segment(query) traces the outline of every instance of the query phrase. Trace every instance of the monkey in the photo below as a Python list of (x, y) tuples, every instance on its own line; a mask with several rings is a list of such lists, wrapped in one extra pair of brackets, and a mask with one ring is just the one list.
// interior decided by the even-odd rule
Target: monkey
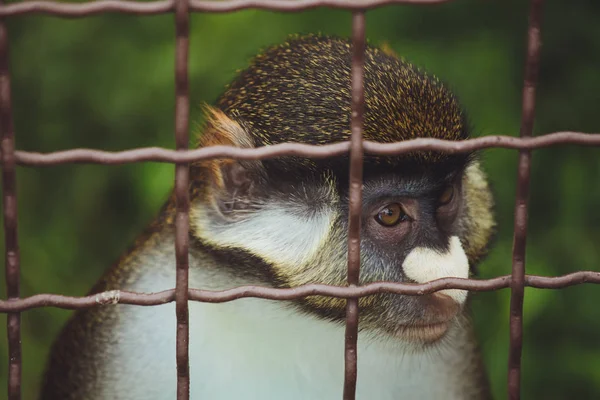
[[(255, 160), (211, 159), (190, 163), (190, 212), (189, 285), (193, 288), (220, 290), (242, 285), (290, 288), (312, 283), (347, 286), (349, 155), (315, 159), (293, 156)], [(360, 241), (360, 284), (381, 281), (421, 283), (445, 277), (469, 278), (488, 252), (496, 226), (493, 195), (477, 153), (418, 151), (394, 156), (364, 155)], [(343, 397), (345, 299), (316, 295), (286, 302), (247, 297), (224, 303), (189, 302), (190, 399), (254, 399), (325, 400)], [(221, 145), (250, 148), (293, 142), (321, 145), (350, 140), (352, 42), (344, 38), (311, 34), (293, 36), (260, 52), (231, 82), (213, 106), (206, 106), (206, 121), (198, 134), (198, 147)], [(360, 298), (356, 397), (360, 399), (387, 400), (410, 399), (483, 400), (492, 396), (470, 315), (467, 290), (449, 289), (418, 296), (382, 293)], [(176, 394), (175, 303), (149, 307), (119, 304), (76, 311), (52, 348), (42, 389), (41, 400), (96, 399), (174, 399)], [(420, 137), (460, 141), (472, 135), (468, 118), (456, 96), (438, 78), (387, 51), (367, 43), (364, 67), (364, 139), (386, 144)], [(100, 279), (90, 293), (118, 290), (152, 293), (175, 287), (174, 224), (176, 201), (173, 193), (157, 216), (131, 248)]]

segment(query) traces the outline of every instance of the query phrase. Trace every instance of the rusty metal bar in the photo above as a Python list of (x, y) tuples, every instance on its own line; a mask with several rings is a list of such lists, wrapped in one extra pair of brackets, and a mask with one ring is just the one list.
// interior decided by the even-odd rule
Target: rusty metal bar
[[(362, 209), (363, 163), (363, 141), (362, 134), (364, 119), (364, 64), (365, 42), (365, 15), (364, 11), (353, 12), (352, 22), (351, 95), (351, 128), (349, 182), (348, 253), (348, 265), (347, 282), (350, 288), (359, 285), (360, 265), (360, 233)], [(359, 298), (348, 298), (346, 302), (345, 357), (345, 366), (343, 400), (355, 400), (357, 374), (357, 349), (359, 314)]]
[[(484, 280), (453, 278), (444, 278), (421, 284), (385, 282), (376, 282), (354, 287), (345, 287), (317, 284), (311, 284), (290, 288), (276, 288), (257, 286), (241, 286), (225, 290), (216, 291), (193, 289), (188, 290), (189, 300), (214, 303), (221, 303), (243, 298), (253, 297), (274, 300), (290, 300), (319, 295), (340, 298), (355, 298), (373, 295), (379, 293), (391, 293), (409, 295), (422, 295), (448, 289), (460, 289), (478, 292), (494, 291), (510, 287), (511, 274)], [(21, 312), (36, 308), (53, 307), (72, 310), (112, 304), (126, 304), (142, 306), (151, 306), (169, 303), (175, 300), (175, 288), (151, 294), (117, 291), (109, 291), (82, 297), (74, 297), (55, 294), (40, 294), (16, 300), (0, 301), (0, 313)], [(552, 277), (525, 275), (525, 286), (540, 289), (559, 289), (588, 283), (600, 284), (600, 272), (592, 271), (579, 271), (562, 276)]]
[[(430, 5), (447, 3), (453, 0), (299, 0), (293, 1), (283, 0), (225, 0), (221, 1), (207, 0), (190, 0), (188, 9), (193, 12), (227, 13), (247, 9), (261, 9), (282, 12), (298, 12), (323, 7), (356, 11), (372, 9), (391, 4), (413, 4)], [(27, 1), (0, 6), (0, 16), (14, 16), (26, 14), (46, 14), (54, 16), (73, 18), (112, 12), (142, 15), (151, 15), (165, 13), (173, 10), (175, 6), (175, 0), (163, 0), (142, 3), (134, 1), (101, 0), (87, 3), (63, 3), (47, 1)]]
[[(189, 367), (189, 315), (188, 311), (189, 233), (189, 164), (179, 162), (176, 166), (175, 176), (176, 213), (175, 228), (176, 272), (176, 285), (175, 294), (177, 325), (176, 330), (177, 400), (188, 400), (190, 388)], [(175, 140), (177, 150), (187, 150), (189, 145), (189, 92), (188, 69), (189, 37), (189, 0), (176, 0), (175, 9), (176, 38), (175, 61)]]
[[(325, 145), (312, 145), (297, 143), (283, 143), (270, 146), (254, 148), (238, 148), (227, 146), (214, 146), (184, 151), (177, 151), (161, 148), (139, 148), (131, 150), (112, 152), (88, 149), (74, 149), (49, 153), (40, 153), (21, 151), (15, 151), (17, 166), (47, 166), (71, 163), (90, 163), (111, 165), (140, 162), (154, 162), (187, 163), (195, 161), (218, 158), (231, 158), (247, 160), (264, 159), (290, 155), (312, 158), (324, 158), (349, 153), (350, 141)], [(552, 146), (569, 144), (587, 146), (600, 146), (600, 134), (575, 132), (557, 132), (535, 137), (488, 136), (459, 141), (451, 141), (425, 138), (415, 139), (394, 143), (381, 143), (369, 141), (362, 141), (365, 154), (382, 155), (395, 155), (420, 150), (436, 150), (457, 153), (490, 148), (523, 149), (538, 149)]]
[[(9, 63), (9, 43), (6, 22), (2, 19), (0, 23), (0, 117), (2, 168), (3, 209), (5, 241), (5, 271), (8, 302), (19, 298), (20, 274), (20, 261), (17, 230), (18, 220), (16, 192), (16, 170), (14, 130), (12, 115), (11, 89)], [(12, 311), (7, 316), (8, 358), (8, 400), (17, 400), (21, 399), (21, 372), (22, 366), (20, 324), (20, 312)]]
[[(531, 156), (531, 150), (521, 150), (519, 155), (518, 176), (515, 205), (513, 249), (513, 259), (511, 279), (510, 320), (510, 345), (508, 363), (508, 395), (510, 400), (520, 400), (521, 363), (523, 336), (523, 309), (525, 278), (525, 266), (528, 212), (528, 202), (530, 182)], [(540, 34), (543, 0), (532, 0), (529, 19), (527, 54), (522, 99), (522, 119), (520, 133), (521, 138), (532, 136), (535, 116), (535, 96), (540, 56), (540, 49), (541, 45)]]
[(53, 16), (74, 18), (77, 17), (83, 17), (105, 13), (122, 13), (142, 15), (150, 15), (161, 14), (173, 11), (175, 2), (174, 0), (161, 0), (148, 2), (107, 0), (78, 3), (69, 3), (46, 1), (26, 1), (15, 3), (7, 4), (0, 7), (0, 16), (17, 16), (22, 15), (45, 14)]

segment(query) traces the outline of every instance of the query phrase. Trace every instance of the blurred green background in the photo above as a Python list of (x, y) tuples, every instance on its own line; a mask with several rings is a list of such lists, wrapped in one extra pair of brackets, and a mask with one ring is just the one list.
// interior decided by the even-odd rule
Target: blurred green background
[[(13, 102), (17, 149), (46, 152), (78, 147), (118, 150), (141, 146), (173, 147), (174, 78), (174, 19), (172, 15), (145, 17), (106, 15), (74, 20), (40, 16), (9, 18)], [(174, 167), (167, 164), (147, 163), (123, 166), (73, 165), (18, 169), (19, 231), (22, 270), (21, 287), (23, 297), (44, 292), (84, 295), (106, 267), (112, 263), (156, 213), (172, 187)], [(468, 111), (477, 135), (498, 134), (518, 135), (528, 7), (528, 1), (478, 1), (460, 1), (438, 6), (388, 6), (367, 13), (367, 36), (373, 44), (388, 43), (398, 54), (438, 75), (456, 91)], [(598, 270), (600, 258), (600, 149), (566, 146), (536, 151), (533, 158), (529, 238), (527, 252), (527, 273), (557, 276), (582, 269)], [(525, 297), (522, 394), (524, 399), (600, 399), (600, 287), (586, 285), (560, 290), (527, 289)], [(546, 4), (542, 29), (543, 43), (535, 134), (566, 130), (600, 132), (600, 1), (552, 1)], [(260, 48), (283, 40), (288, 34), (318, 32), (349, 36), (351, 17), (348, 12), (323, 9), (294, 14), (247, 11), (222, 15), (193, 15), (191, 31), (190, 73), (193, 126), (199, 121), (201, 102), (212, 103), (227, 84)], [(496, 248), (481, 268), (482, 278), (510, 273), (517, 151), (487, 150), (482, 155), (497, 197), (499, 231)], [(508, 340), (509, 290), (474, 295), (474, 316), (496, 398), (506, 398), (506, 373)], [(51, 342), (71, 312), (46, 308), (23, 313), (23, 398), (34, 399)], [(4, 399), (7, 367), (6, 330), (0, 329), (0, 397)], [(5, 327), (5, 315), (0, 316), (0, 324)]]

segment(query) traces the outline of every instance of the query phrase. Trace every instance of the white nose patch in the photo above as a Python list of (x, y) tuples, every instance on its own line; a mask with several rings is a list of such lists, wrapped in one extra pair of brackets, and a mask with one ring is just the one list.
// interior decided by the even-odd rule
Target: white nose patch
[[(406, 277), (418, 283), (423, 283), (446, 277), (468, 278), (469, 268), (467, 257), (457, 236), (451, 236), (449, 250), (445, 253), (441, 253), (432, 249), (423, 247), (417, 247), (412, 250), (405, 259), (403, 265), (403, 270)], [(450, 289), (437, 292), (448, 295), (460, 304), (465, 302), (467, 295), (467, 290)]]

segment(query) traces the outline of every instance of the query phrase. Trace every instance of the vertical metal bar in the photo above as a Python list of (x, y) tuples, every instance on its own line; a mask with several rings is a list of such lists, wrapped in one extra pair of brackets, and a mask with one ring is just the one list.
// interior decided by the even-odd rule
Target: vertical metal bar
[[(362, 134), (364, 118), (364, 84), (365, 22), (365, 15), (363, 11), (353, 12), (351, 84), (351, 137), (350, 160), (349, 212), (348, 253), (348, 286), (356, 286), (359, 282), (360, 260), (360, 235), (362, 200), (363, 170), (363, 151)], [(358, 318), (359, 309), (358, 304), (358, 298), (347, 299), (346, 310), (345, 352), (345, 376), (343, 396), (344, 400), (355, 400), (357, 374), (357, 352)]]
[[(177, 385), (177, 400), (188, 400), (190, 388), (189, 371), (189, 331), (188, 298), (188, 278), (189, 258), (188, 254), (189, 238), (189, 164), (179, 162), (176, 166), (175, 183), (176, 205), (175, 233), (176, 267), (176, 312), (177, 322), (176, 345)], [(175, 137), (177, 150), (187, 150), (189, 145), (189, 93), (188, 70), (189, 35), (189, 5), (188, 0), (176, 0), (175, 7), (176, 39), (175, 59), (175, 92), (176, 97), (175, 114)]]
[[(17, 227), (17, 216), (16, 183), (14, 129), (12, 117), (11, 92), (9, 64), (9, 44), (7, 28), (4, 20), (0, 20), (0, 124), (1, 136), (3, 207), (5, 242), (5, 270), (8, 300), (19, 297), (20, 266)], [(20, 312), (12, 312), (7, 314), (7, 332), (9, 352), (8, 369), (8, 400), (21, 400), (21, 355)]]
[[(525, 262), (529, 191), (531, 156), (531, 150), (521, 150), (519, 154), (518, 177), (515, 206), (512, 273), (511, 278), (510, 327), (510, 345), (508, 365), (508, 395), (511, 400), (520, 400), (521, 361), (522, 347)], [(528, 40), (524, 85), (522, 97), (522, 120), (520, 130), (520, 137), (532, 137), (535, 113), (535, 96), (539, 64), (541, 43), (540, 38), (540, 29), (543, 0), (532, 0), (529, 17)]]

